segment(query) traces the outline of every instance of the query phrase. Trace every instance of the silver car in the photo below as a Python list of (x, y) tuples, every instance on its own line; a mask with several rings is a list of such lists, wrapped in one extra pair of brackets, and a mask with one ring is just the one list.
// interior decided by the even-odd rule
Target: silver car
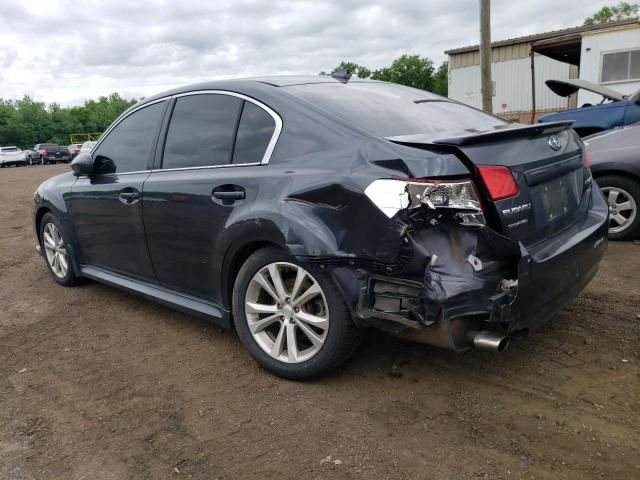
[(7, 147), (0, 147), (0, 168), (4, 168), (6, 166), (16, 165), (17, 166), (27, 166), (27, 161), (24, 152), (16, 146), (9, 146)]

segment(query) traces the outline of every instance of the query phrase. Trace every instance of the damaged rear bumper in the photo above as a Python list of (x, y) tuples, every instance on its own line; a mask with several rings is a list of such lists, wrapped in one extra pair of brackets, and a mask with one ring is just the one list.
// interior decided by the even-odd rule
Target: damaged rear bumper
[(375, 274), (367, 275), (360, 289), (355, 318), (360, 324), (379, 328), (399, 336), (459, 351), (471, 348), (477, 335), (482, 334), (509, 336), (536, 330), (564, 306), (574, 300), (594, 276), (607, 245), (608, 211), (606, 203), (598, 190), (594, 189), (589, 207), (584, 216), (567, 228), (548, 239), (526, 247), (503, 236), (488, 227), (471, 228), (450, 224), (444, 224), (412, 233), (411, 240), (415, 249), (423, 249), (425, 261), (422, 278)]

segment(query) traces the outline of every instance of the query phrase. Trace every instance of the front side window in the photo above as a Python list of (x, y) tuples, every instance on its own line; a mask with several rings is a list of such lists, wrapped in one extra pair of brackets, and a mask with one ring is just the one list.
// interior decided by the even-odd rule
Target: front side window
[(153, 148), (155, 135), (162, 117), (165, 102), (159, 102), (136, 111), (128, 116), (110, 131), (108, 135), (93, 154), (97, 171), (101, 173), (122, 173), (146, 170)]
[(602, 83), (609, 82), (624, 81), (640, 79), (640, 50), (631, 50), (633, 51), (617, 52), (604, 54), (602, 58), (602, 70), (601, 79)]
[(164, 151), (162, 169), (225, 165), (231, 163), (235, 131), (242, 106), (243, 100), (234, 96), (218, 94), (197, 94), (177, 98), (167, 133)]
[(271, 140), (276, 125), (273, 117), (262, 108), (245, 100), (238, 128), (233, 159), (233, 164), (256, 163), (260, 163)]

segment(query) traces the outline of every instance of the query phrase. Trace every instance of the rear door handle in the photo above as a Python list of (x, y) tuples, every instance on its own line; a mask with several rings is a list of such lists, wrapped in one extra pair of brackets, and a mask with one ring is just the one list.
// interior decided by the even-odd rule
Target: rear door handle
[(238, 200), (245, 199), (245, 191), (214, 191), (213, 194), (214, 197), (223, 200)]
[(138, 202), (140, 197), (138, 190), (132, 189), (125, 189), (119, 193), (119, 198), (120, 202), (126, 205), (130, 205)]
[(212, 190), (212, 200), (223, 205), (230, 205), (236, 202), (244, 200), (246, 198), (246, 194), (245, 190), (242, 186), (233, 184), (225, 184), (217, 187)]

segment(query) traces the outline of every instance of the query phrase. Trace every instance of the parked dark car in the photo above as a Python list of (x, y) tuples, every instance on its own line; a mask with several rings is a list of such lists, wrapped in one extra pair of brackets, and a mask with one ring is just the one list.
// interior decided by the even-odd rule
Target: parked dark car
[(582, 137), (587, 136), (613, 128), (640, 122), (640, 91), (627, 97), (612, 89), (583, 80), (577, 79), (569, 80), (546, 80), (546, 85), (555, 93), (560, 96), (567, 97), (581, 89), (600, 95), (602, 99), (600, 103), (595, 105), (585, 104), (579, 108), (567, 110), (543, 116), (538, 120), (542, 122), (549, 122), (574, 120), (573, 129)]
[(280, 376), (299, 379), (322, 375), (348, 358), (357, 345), (361, 327), (374, 327), (401, 336), (460, 351), (476, 347), (502, 351), (511, 337), (537, 329), (577, 295), (594, 276), (607, 245), (608, 207), (582, 158), (583, 143), (567, 123), (520, 126), (424, 91), (389, 83), (349, 79), (343, 74), (333, 77), (273, 77), (206, 83), (162, 93), (134, 105), (113, 123), (90, 154), (80, 154), (71, 164), (73, 171), (50, 179), (39, 187), (34, 197), (34, 221), (39, 247), (56, 282), (71, 286), (85, 276), (236, 329), (244, 346), (261, 365)]
[(609, 204), (610, 218), (609, 238), (619, 240), (626, 240), (640, 237), (640, 158), (640, 123), (634, 125), (611, 130), (585, 138), (587, 150), (593, 176), (605, 195)]
[(36, 144), (27, 159), (29, 164), (34, 164), (39, 163), (44, 165), (52, 163), (67, 163), (71, 160), (68, 149), (52, 143), (46, 143), (42, 144)]

